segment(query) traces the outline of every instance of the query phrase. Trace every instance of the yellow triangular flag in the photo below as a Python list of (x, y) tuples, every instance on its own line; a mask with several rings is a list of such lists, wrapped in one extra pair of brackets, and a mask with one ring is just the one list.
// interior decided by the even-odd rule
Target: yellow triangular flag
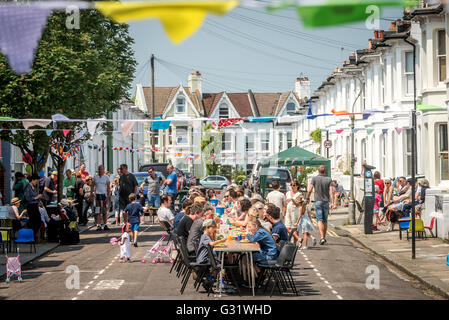
[(190, 36), (202, 25), (207, 13), (222, 15), (239, 5), (239, 1), (192, 1), (170, 2), (124, 2), (126, 3), (107, 1), (95, 2), (95, 7), (102, 12), (102, 14), (117, 22), (124, 23), (131, 20), (137, 20), (151, 18), (158, 18), (161, 22), (165, 30), (169, 37), (174, 43), (178, 43)]

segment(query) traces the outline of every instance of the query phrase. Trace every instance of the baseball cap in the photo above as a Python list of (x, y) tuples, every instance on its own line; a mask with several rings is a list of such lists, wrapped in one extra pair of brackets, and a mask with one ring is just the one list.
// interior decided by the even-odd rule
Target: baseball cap
[(205, 227), (211, 226), (215, 226), (216, 225), (215, 221), (211, 219), (208, 219), (204, 221), (202, 226)]

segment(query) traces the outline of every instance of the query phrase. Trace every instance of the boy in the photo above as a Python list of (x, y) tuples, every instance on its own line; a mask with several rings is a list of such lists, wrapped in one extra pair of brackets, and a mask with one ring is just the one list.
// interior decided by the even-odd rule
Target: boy
[(270, 221), (272, 224), (272, 236), (276, 243), (278, 243), (282, 240), (287, 241), (289, 237), (287, 229), (280, 219), (280, 211), (278, 207), (276, 206), (269, 206), (267, 210), (268, 217)]
[(126, 212), (126, 216), (128, 217), (128, 221), (131, 225), (132, 236), (133, 242), (134, 247), (137, 247), (137, 237), (139, 229), (140, 223), (140, 217), (143, 213), (144, 208), (140, 205), (141, 204), (136, 202), (137, 196), (136, 198), (136, 194), (132, 193), (131, 193), (128, 198), (130, 203), (125, 207), (124, 212)]

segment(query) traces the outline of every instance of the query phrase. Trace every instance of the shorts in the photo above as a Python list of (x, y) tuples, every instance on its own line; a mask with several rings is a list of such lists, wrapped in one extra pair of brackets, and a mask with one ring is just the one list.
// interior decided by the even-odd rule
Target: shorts
[(93, 215), (104, 214), (106, 213), (107, 202), (106, 201), (106, 195), (104, 194), (96, 194), (95, 209)]
[(294, 225), (298, 217), (298, 213), (297, 210), (286, 210), (285, 218), (285, 222), (284, 223), (286, 228), (290, 228), (288, 229), (294, 228)]
[(140, 226), (140, 223), (135, 223), (131, 224), (131, 231), (138, 231)]
[(403, 201), (401, 202), (400, 202), (396, 204), (394, 204), (394, 208), (398, 211), (403, 211), (404, 207), (404, 201)]
[(148, 204), (151, 208), (151, 206), (155, 208), (159, 208), (160, 206), (160, 195), (158, 194), (148, 194), (148, 199), (149, 203)]
[(315, 209), (316, 217), (317, 222), (322, 221), (323, 223), (327, 223), (329, 211), (329, 202), (321, 201), (316, 201), (314, 204)]
[(115, 212), (115, 218), (118, 218), (120, 215), (120, 218), (123, 218), (123, 210), (116, 209)]

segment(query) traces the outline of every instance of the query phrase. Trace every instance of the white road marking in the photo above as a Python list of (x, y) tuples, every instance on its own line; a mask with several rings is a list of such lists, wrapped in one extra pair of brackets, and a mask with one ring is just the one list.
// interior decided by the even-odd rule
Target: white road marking
[(341, 300), (343, 300), (343, 298), (339, 295), (337, 295), (337, 298)]
[(332, 286), (328, 285), (327, 286), (328, 288), (332, 290), (333, 289)]
[(95, 281), (91, 281), (88, 283), (89, 285), (93, 283)]
[(82, 290), (78, 292), (77, 295), (82, 295), (80, 294), (84, 293), (84, 290)]
[(326, 280), (325, 279), (324, 283), (328, 284), (330, 283)]
[(318, 272), (318, 270), (314, 268), (313, 271)]
[(316, 267), (312, 264), (311, 263), (310, 267), (314, 268)]
[(72, 300), (77, 300), (78, 298), (79, 297), (76, 297), (72, 298)]
[(317, 273), (317, 276), (320, 277), (322, 275), (319, 273)]
[(320, 276), (320, 280), (325, 281), (325, 278), (321, 277)]
[(334, 290), (332, 290), (332, 293), (336, 295), (338, 294), (338, 292)]
[(118, 290), (125, 282), (125, 280), (103, 280), (97, 283), (97, 284), (94, 288), (94, 290), (111, 290), (109, 289)]
[[(394, 252), (404, 252), (411, 251), (411, 248), (407, 249), (391, 249), (387, 251)], [(421, 250), (420, 248), (416, 248), (416, 251)]]
[(92, 278), (96, 279), (100, 276), (98, 275), (96, 275)]
[(432, 245), (431, 247), (435, 248), (440, 247), (449, 247), (449, 244), (440, 244), (438, 245)]
[(86, 285), (84, 288), (86, 291), (89, 287), (89, 285)]

